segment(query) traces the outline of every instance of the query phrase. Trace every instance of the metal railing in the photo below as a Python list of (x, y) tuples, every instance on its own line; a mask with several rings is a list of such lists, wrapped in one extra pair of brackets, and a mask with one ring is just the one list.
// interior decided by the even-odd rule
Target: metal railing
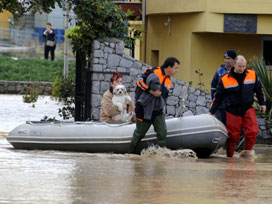
[(34, 32), (32, 31), (34, 30), (19, 30), (11, 28), (0, 28), (0, 46), (30, 46), (34, 44), (37, 39), (35, 36), (38, 36), (38, 34)]

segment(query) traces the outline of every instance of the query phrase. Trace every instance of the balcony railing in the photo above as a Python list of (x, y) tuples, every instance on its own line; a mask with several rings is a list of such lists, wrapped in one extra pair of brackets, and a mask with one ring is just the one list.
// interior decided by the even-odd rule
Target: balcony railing
[(137, 17), (139, 17), (139, 20), (141, 20), (142, 14), (142, 1), (140, 0), (118, 0), (114, 1), (117, 5), (121, 7), (124, 12), (128, 12), (127, 11), (129, 8), (132, 12), (133, 10), (133, 16), (130, 17), (132, 21), (133, 20)]

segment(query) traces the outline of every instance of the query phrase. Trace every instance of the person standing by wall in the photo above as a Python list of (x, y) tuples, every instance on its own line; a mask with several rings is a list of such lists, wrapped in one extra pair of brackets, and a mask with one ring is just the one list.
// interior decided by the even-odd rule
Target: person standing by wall
[(235, 60), (235, 64), (233, 68), (219, 80), (214, 99), (210, 109), (209, 114), (214, 114), (218, 109), (223, 99), (225, 100), (226, 110), (226, 128), (227, 128), (229, 137), (227, 143), (227, 156), (232, 157), (234, 153), (236, 143), (238, 142), (240, 134), (244, 127), (245, 141), (245, 150), (249, 153), (247, 154), (252, 154), (252, 150), (256, 140), (256, 136), (258, 132), (258, 125), (254, 108), (252, 107), (254, 102), (254, 94), (255, 92), (262, 112), (266, 112), (265, 100), (263, 91), (261, 83), (255, 71), (247, 68), (246, 67), (247, 62), (244, 56), (238, 55)]
[[(144, 93), (149, 94), (155, 97), (162, 97), (166, 105), (166, 100), (168, 96), (168, 92), (172, 85), (170, 77), (175, 75), (178, 71), (179, 66), (180, 62), (176, 58), (172, 57), (168, 57), (165, 61), (163, 65), (159, 67), (149, 68), (141, 75), (137, 81), (137, 85), (135, 95), (135, 99), (136, 107), (135, 111), (136, 115), (136, 128), (133, 134), (133, 138), (132, 138), (128, 153), (134, 153), (139, 143), (146, 133), (152, 124), (153, 124), (155, 132), (157, 133), (157, 144), (162, 147), (166, 147), (166, 136), (167, 132), (164, 113), (164, 107), (158, 109), (154, 108), (150, 115), (148, 116), (145, 115), (146, 108), (139, 100), (143, 92)], [(147, 81), (148, 77), (152, 74), (153, 76), (155, 75), (159, 78), (160, 88), (153, 90), (148, 86)], [(152, 77), (154, 81), (156, 84), (156, 78)], [(151, 117), (150, 119), (147, 119), (149, 116)]]
[[(234, 66), (235, 62), (235, 59), (237, 55), (235, 51), (233, 50), (227, 50), (224, 54), (224, 58), (225, 64), (221, 65), (216, 71), (212, 80), (211, 87), (211, 96), (213, 100), (216, 90), (216, 88), (218, 84), (220, 78), (230, 71), (230, 69)], [(224, 101), (222, 101), (222, 103), (219, 107), (215, 114), (215, 117), (225, 124), (226, 120), (226, 113)]]
[(50, 51), (51, 59), (53, 61), (55, 57), (56, 41), (56, 37), (55, 33), (52, 28), (52, 24), (49, 22), (47, 22), (46, 25), (46, 29), (43, 34), (44, 39), (45, 39), (44, 56), (45, 59), (48, 59), (48, 55)]

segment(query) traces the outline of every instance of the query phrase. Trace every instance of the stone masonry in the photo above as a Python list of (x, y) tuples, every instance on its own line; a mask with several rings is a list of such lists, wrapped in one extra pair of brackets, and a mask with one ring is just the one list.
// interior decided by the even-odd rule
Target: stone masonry
[[(137, 77), (146, 69), (150, 67), (150, 66), (131, 57), (124, 54), (124, 42), (116, 39), (110, 39), (106, 41), (98, 40), (93, 41), (92, 63), (93, 67), (93, 78), (92, 76), (93, 84), (91, 101), (92, 105), (92, 119), (96, 120), (99, 119), (99, 113), (101, 105), (101, 101), (103, 94), (110, 86), (110, 79), (113, 72), (119, 72), (124, 74), (123, 82), (133, 100), (134, 98), (134, 93), (136, 86)], [(207, 113), (211, 102), (211, 98), (209, 94), (194, 88), (188, 84), (173, 78), (172, 77), (173, 87), (167, 100), (166, 115), (176, 117)]]
[[(99, 119), (102, 97), (104, 93), (110, 86), (110, 79), (113, 72), (119, 72), (123, 74), (123, 82), (127, 89), (132, 99), (134, 99), (135, 95), (136, 82), (139, 75), (147, 68), (151, 67), (151, 66), (137, 60), (124, 54), (125, 47), (124, 42), (116, 39), (108, 39), (104, 40), (95, 40), (92, 45), (92, 88), (91, 101), (92, 111), (91, 116), (93, 121)], [(176, 79), (172, 78), (173, 85), (166, 103), (166, 107), (165, 111), (166, 115), (175, 117), (195, 115), (208, 113), (209, 108), (212, 100), (210, 94), (195, 88), (186, 83)], [(7, 81), (0, 81), (0, 94), (25, 94), (26, 90), (30, 87), (31, 83), (41, 95), (51, 95), (53, 83), (47, 82), (29, 82)], [(272, 138), (272, 128), (267, 126), (267, 122), (263, 119), (258, 119), (259, 128), (259, 132), (257, 136), (257, 142), (262, 143), (272, 143), (271, 136)]]
[[(123, 41), (116, 39), (105, 39), (103, 40), (95, 40), (92, 45), (92, 51), (91, 55), (92, 61), (93, 72), (92, 81), (93, 81), (91, 99), (92, 111), (91, 116), (93, 120), (98, 120), (99, 118), (102, 97), (104, 92), (110, 87), (110, 79), (113, 72), (119, 72), (123, 74), (123, 82), (127, 89), (132, 99), (134, 100), (137, 77), (147, 68), (152, 67), (125, 54), (124, 53), (125, 46)], [(186, 83), (176, 79), (172, 78), (173, 85), (166, 103), (166, 115), (175, 117), (195, 115), (208, 113), (209, 108), (212, 100), (210, 94), (195, 88)], [(265, 121), (259, 118), (259, 133), (257, 137), (261, 140), (271, 140), (272, 128), (266, 128)]]
[(33, 82), (15, 81), (5, 81), (1, 80), (0, 83), (0, 94), (25, 94), (30, 87), (31, 86), (33, 86), (35, 90), (36, 91), (41, 95), (51, 95), (52, 93), (53, 82)]

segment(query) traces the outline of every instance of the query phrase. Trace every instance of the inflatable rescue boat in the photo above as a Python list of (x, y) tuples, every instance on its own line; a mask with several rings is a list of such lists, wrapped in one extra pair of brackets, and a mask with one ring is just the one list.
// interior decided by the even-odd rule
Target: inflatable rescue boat
[[(33, 150), (33, 149), (44, 150), (55, 150), (72, 151), (96, 153), (127, 153), (135, 127), (135, 123), (110, 123), (89, 121), (91, 122), (27, 122), (17, 127), (10, 132), (7, 137), (8, 142), (16, 149)], [(224, 125), (214, 117), (207, 114), (177, 118), (166, 118), (167, 132), (167, 148), (174, 150), (181, 149), (191, 149), (196, 152), (199, 157), (208, 157), (220, 148), (224, 146), (227, 140), (227, 131)], [(140, 143), (137, 149), (138, 154), (143, 149), (153, 144), (156, 144), (156, 134), (152, 126)]]

